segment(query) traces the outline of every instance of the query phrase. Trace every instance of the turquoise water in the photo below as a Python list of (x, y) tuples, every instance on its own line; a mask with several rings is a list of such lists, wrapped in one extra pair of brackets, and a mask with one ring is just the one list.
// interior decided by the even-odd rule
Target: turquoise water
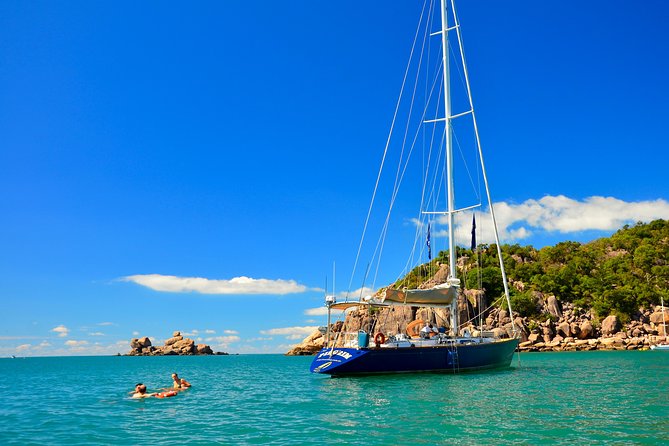
[[(620, 352), (526, 353), (507, 370), (457, 375), (424, 374), (345, 378), (331, 378), (307, 373), (311, 358), (262, 355), (194, 357), (80, 357), (0, 359), (0, 394), (4, 400), (0, 408), (0, 444), (277, 444), (363, 444), (367, 445), (434, 444), (668, 444), (669, 436), (669, 354), (657, 352)], [(127, 395), (137, 381), (147, 383), (149, 390), (169, 386), (173, 370), (192, 383), (193, 387), (173, 398), (134, 400)]]

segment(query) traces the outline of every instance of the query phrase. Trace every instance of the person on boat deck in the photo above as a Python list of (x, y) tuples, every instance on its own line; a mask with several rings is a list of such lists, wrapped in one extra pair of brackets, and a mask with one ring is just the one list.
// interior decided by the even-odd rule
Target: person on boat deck
[(132, 398), (142, 398), (151, 397), (157, 395), (154, 393), (147, 393), (147, 386), (142, 383), (138, 383), (137, 385), (136, 383), (134, 394), (133, 392)]
[(427, 339), (431, 337), (434, 334), (438, 333), (438, 329), (434, 327), (431, 323), (426, 322), (425, 326), (421, 329), (420, 334), (421, 338)]
[(173, 388), (178, 390), (182, 390), (191, 387), (190, 383), (184, 379), (180, 379), (177, 373), (173, 373), (171, 376), (173, 380)]

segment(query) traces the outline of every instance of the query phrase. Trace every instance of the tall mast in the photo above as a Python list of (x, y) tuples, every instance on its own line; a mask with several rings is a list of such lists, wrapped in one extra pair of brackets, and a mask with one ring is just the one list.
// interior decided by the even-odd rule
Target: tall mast
[(665, 342), (667, 339), (667, 329), (665, 315), (665, 310), (663, 301), (663, 297), (661, 295), (661, 303), (662, 313), (663, 325), (663, 329), (665, 337)]
[[(452, 151), (451, 106), (449, 59), (448, 25), (447, 14), (447, 5), (446, 0), (441, 0), (441, 28), (443, 67), (444, 99), (445, 145), (445, 153), (447, 166), (447, 190), (449, 249), (449, 263), (450, 279), (457, 279), (456, 262), (456, 246), (454, 236), (454, 214), (455, 210), (454, 201), (453, 158)], [(458, 305), (457, 296), (451, 305), (451, 326), (454, 336), (458, 336), (458, 316), (457, 311)]]

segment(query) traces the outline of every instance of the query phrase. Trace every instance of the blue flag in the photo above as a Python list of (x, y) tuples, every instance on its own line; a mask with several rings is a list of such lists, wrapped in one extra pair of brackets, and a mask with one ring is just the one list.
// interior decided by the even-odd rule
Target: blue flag
[(475, 214), (473, 214), (473, 219), (471, 235), (472, 236), (471, 241), (471, 251), (475, 251), (477, 246), (476, 241), (476, 229)]
[(428, 252), (428, 259), (431, 260), (431, 249), (430, 230), (430, 225), (428, 222), (427, 237), (427, 241), (426, 241)]

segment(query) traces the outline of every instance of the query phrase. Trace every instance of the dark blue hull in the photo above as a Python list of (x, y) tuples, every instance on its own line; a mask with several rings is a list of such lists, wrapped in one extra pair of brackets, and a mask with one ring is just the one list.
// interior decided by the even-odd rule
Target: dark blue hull
[(510, 339), (489, 343), (441, 345), (430, 347), (398, 348), (371, 348), (367, 349), (345, 348), (324, 348), (316, 356), (311, 365), (311, 371), (335, 376), (392, 373), (425, 372), (461, 372), (506, 367), (510, 365), (514, 353), (519, 343), (519, 339)]

